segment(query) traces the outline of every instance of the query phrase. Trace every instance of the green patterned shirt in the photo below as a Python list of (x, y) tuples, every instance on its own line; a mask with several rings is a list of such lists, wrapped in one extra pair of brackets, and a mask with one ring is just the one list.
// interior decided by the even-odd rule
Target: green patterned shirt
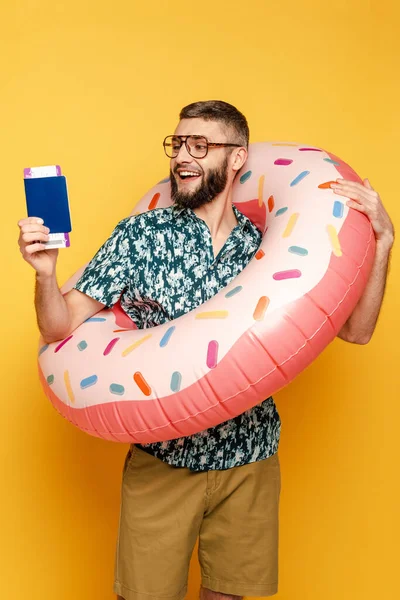
[[(90, 262), (75, 288), (109, 307), (121, 299), (121, 306), (139, 328), (149, 328), (177, 318), (208, 300), (233, 280), (254, 256), (261, 242), (261, 232), (234, 206), (234, 211), (238, 222), (217, 257), (214, 257), (211, 234), (207, 224), (191, 210), (169, 207), (157, 209), (124, 219), (118, 224), (109, 238)], [(187, 437), (136, 446), (175, 467), (187, 467), (194, 471), (227, 469), (268, 458), (278, 451), (281, 423), (274, 401), (270, 397), (248, 411), (217, 426)]]

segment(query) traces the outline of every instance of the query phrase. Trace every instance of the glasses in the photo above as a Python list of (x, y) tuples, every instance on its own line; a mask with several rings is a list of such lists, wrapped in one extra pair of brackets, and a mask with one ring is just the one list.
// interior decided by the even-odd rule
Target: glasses
[(185, 135), (171, 135), (164, 138), (163, 145), (165, 153), (169, 158), (175, 158), (179, 153), (181, 147), (184, 143), (188, 153), (194, 158), (204, 158), (208, 153), (209, 147), (243, 147), (238, 144), (209, 142), (206, 137), (197, 135), (183, 136)]

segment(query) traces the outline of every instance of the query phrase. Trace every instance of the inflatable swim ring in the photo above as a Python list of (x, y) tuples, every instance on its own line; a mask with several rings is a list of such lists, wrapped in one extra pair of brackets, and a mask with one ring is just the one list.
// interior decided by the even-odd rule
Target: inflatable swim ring
[[(39, 348), (39, 373), (45, 393), (61, 415), (85, 432), (104, 439), (128, 443), (144, 443), (167, 440), (196, 433), (239, 415), (285, 386), (316, 358), (335, 337), (351, 313), (363, 291), (373, 262), (375, 240), (370, 222), (363, 214), (348, 208), (330, 188), (329, 183), (339, 177), (361, 181), (354, 171), (339, 158), (321, 149), (297, 144), (276, 142), (251, 144), (249, 158), (234, 184), (234, 202), (265, 234), (256, 255), (239, 276), (209, 301), (174, 321), (146, 330), (138, 330), (119, 305), (102, 311), (84, 323), (65, 339)], [(137, 205), (133, 214), (170, 205), (170, 184), (167, 178), (150, 190)], [(83, 270), (83, 266), (62, 289), (63, 293), (71, 289)]]

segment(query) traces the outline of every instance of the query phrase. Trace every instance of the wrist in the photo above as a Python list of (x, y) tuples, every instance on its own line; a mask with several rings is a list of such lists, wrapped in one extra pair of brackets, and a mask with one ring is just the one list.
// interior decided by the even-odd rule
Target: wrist
[(49, 273), (45, 272), (36, 272), (35, 276), (36, 282), (43, 285), (44, 284), (48, 284), (56, 282), (56, 275), (54, 271)]
[(387, 232), (377, 239), (376, 246), (377, 244), (377, 248), (381, 249), (387, 252), (390, 252), (394, 242), (394, 233), (392, 232)]

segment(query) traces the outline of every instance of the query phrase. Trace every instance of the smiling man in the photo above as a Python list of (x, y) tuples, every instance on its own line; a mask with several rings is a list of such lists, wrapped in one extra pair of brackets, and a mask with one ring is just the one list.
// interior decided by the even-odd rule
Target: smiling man
[[(198, 538), (202, 582), (200, 600), (232, 599), (247, 596), (270, 596), (278, 591), (278, 522), (280, 487), (280, 470), (278, 452), (281, 423), (273, 398), (260, 399), (260, 403), (236, 418), (194, 435), (165, 442), (131, 446), (123, 468), (120, 523), (116, 557), (114, 591), (125, 600), (181, 600), (186, 596), (189, 564), (194, 546)], [(169, 158), (173, 206), (153, 210), (121, 221), (90, 263), (73, 290), (63, 297), (56, 282), (57, 250), (47, 251), (41, 242), (48, 240), (48, 230), (34, 218), (20, 221), (20, 248), (25, 259), (36, 271), (36, 308), (40, 331), (47, 342), (65, 338), (85, 320), (121, 299), (121, 306), (139, 328), (147, 328), (175, 319), (200, 305), (230, 283), (253, 258), (261, 241), (261, 233), (232, 203), (232, 183), (247, 159), (249, 132), (245, 117), (233, 106), (221, 101), (196, 102), (182, 109), (176, 131), (164, 139), (164, 151)], [(383, 299), (389, 256), (394, 236), (393, 227), (378, 195), (366, 179), (364, 185), (338, 180), (334, 192), (352, 198), (348, 205), (370, 217), (377, 241), (377, 250), (372, 273), (364, 294), (339, 336), (346, 341), (363, 344), (371, 339)]]

